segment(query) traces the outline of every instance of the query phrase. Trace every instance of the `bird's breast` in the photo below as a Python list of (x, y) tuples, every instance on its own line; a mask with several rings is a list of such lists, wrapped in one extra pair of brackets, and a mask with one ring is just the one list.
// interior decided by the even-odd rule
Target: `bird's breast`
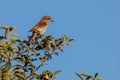
[(40, 33), (41, 35), (44, 34), (44, 33), (46, 30), (48, 26), (43, 26), (45, 27), (41, 27), (37, 29)]

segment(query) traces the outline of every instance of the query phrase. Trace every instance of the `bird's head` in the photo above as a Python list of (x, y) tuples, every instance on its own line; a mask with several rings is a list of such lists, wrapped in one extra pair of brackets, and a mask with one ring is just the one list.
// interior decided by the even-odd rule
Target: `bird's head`
[(41, 22), (48, 22), (46, 23), (54, 22), (50, 16), (44, 16), (41, 20)]

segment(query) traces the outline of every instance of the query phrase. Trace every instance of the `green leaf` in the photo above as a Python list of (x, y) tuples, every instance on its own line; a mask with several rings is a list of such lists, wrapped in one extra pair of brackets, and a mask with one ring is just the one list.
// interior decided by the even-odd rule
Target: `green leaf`
[(52, 35), (47, 35), (46, 38), (48, 40), (52, 40), (53, 39)]
[(65, 35), (62, 37), (63, 41), (68, 41), (70, 39)]
[(17, 57), (14, 59), (18, 62), (22, 62), (22, 58), (21, 57)]
[(17, 39), (16, 41), (19, 42), (23, 42), (21, 40)]
[(70, 39), (68, 40), (71, 41), (75, 40), (76, 39), (72, 38)]
[(55, 55), (58, 56), (59, 56), (59, 53), (58, 52), (54, 52)]
[(61, 45), (58, 49), (62, 52), (63, 52), (62, 46)]
[(56, 47), (55, 41), (53, 39), (51, 42), (50, 40), (51, 47), (54, 48)]
[(91, 76), (87, 73), (83, 73), (80, 75), (86, 76), (86, 80), (90, 79), (91, 78), (93, 77)]
[(1, 54), (4, 58), (8, 59), (8, 55), (2, 52), (0, 52), (0, 56)]
[(15, 73), (16, 76), (20, 78), (25, 80), (26, 79), (24, 74), (20, 73)]
[(48, 58), (48, 56), (43, 56), (45, 57), (41, 58), (41, 63), (44, 64), (44, 63)]
[(20, 72), (23, 68), (23, 66), (19, 65), (14, 65), (14, 73), (16, 73)]
[(10, 50), (17, 51), (18, 49), (16, 46), (12, 45), (9, 46)]
[(83, 73), (80, 75), (87, 76), (85, 77), (91, 76), (87, 73)]
[(11, 38), (11, 44), (15, 44), (16, 40), (16, 38)]
[(12, 34), (12, 36), (19, 37), (19, 35), (17, 34)]
[(94, 77), (96, 79), (98, 77), (98, 73), (96, 73)]
[(11, 66), (11, 63), (12, 62), (8, 61), (5, 66), (5, 70), (7, 71), (10, 70)]
[(25, 63), (25, 57), (23, 55), (22, 57), (21, 60), (22, 58), (22, 63)]
[(0, 36), (0, 38), (1, 40), (5, 38), (4, 36)]
[(71, 44), (67, 43), (67, 46), (73, 46), (73, 44)]
[(4, 29), (5, 30), (9, 28), (8, 26), (3, 26), (1, 27), (0, 28), (0, 29)]
[(4, 51), (6, 51), (8, 47), (9, 46), (5, 43), (7, 42), (0, 42), (0, 45)]
[(13, 27), (9, 27), (9, 31), (11, 32), (18, 29), (19, 28)]
[(51, 46), (45, 46), (47, 47), (44, 49), (49, 50), (51, 49)]
[(81, 74), (77, 73), (74, 73), (82, 80), (84, 80)]
[(12, 51), (10, 51), (9, 54), (10, 57), (13, 57), (14, 56), (14, 52)]
[(6, 29), (5, 36), (7, 40), (9, 36), (9, 29), (10, 28)]
[(92, 76), (88, 76), (87, 75), (86, 80), (90, 80), (88, 79), (92, 78)]
[(17, 68), (13, 71), (16, 73), (20, 73), (21, 72), (21, 68)]
[(36, 50), (32, 50), (34, 53), (35, 54), (33, 55), (40, 56), (39, 52)]
[(58, 70), (54, 72), (52, 78), (56, 78), (57, 74), (63, 70)]

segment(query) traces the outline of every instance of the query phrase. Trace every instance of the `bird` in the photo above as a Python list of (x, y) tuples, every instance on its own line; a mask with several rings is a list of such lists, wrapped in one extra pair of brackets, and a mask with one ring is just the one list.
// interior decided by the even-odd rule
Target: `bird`
[(32, 32), (32, 36), (29, 38), (28, 42), (30, 42), (38, 35), (43, 35), (47, 29), (48, 25), (50, 22), (54, 22), (52, 18), (50, 17), (52, 16), (43, 16), (43, 17), (32, 29), (28, 32)]

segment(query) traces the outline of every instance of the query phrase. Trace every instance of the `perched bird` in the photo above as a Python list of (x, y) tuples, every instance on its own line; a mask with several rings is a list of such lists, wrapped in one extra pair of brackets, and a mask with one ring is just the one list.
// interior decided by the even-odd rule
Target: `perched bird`
[(53, 22), (54, 22), (50, 16), (44, 16), (30, 31), (31, 32), (32, 31), (33, 32), (31, 37), (30, 37), (28, 42), (31, 42), (34, 38), (35, 37), (38, 35), (43, 35), (46, 30), (48, 26), (48, 23)]

